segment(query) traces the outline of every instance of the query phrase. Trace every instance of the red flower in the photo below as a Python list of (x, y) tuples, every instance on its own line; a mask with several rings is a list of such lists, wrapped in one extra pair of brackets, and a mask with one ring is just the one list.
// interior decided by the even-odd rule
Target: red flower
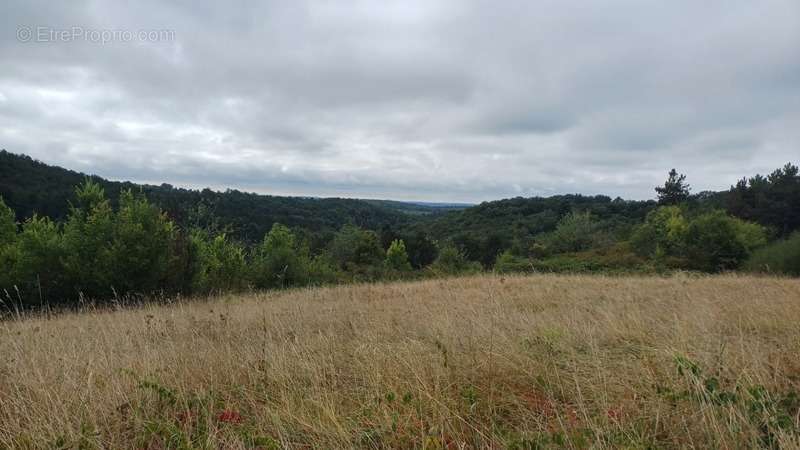
[(242, 417), (238, 412), (231, 410), (223, 410), (218, 416), (218, 421), (220, 422), (237, 424), (242, 422)]

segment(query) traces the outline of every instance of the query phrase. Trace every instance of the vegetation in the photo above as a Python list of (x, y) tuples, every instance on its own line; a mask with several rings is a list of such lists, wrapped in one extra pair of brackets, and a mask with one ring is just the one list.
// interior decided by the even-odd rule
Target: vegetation
[[(26, 206), (22, 215), (10, 208), (27, 197), (37, 209), (57, 211), (53, 204), (13, 172), (49, 174), (69, 181), (80, 175), (0, 151), (0, 159), (11, 164), (0, 168), (13, 176), (0, 180), (0, 194), (10, 194), (11, 202), (0, 196), (0, 291), (4, 312), (46, 306), (74, 307), (84, 302), (117, 302), (159, 296), (192, 296), (260, 289), (276, 289), (332, 283), (464, 274), (486, 271), (501, 273), (567, 272), (641, 273), (686, 270), (714, 273), (741, 269), (795, 275), (798, 248), (789, 234), (800, 226), (796, 219), (800, 180), (797, 168), (789, 164), (765, 177), (757, 176), (733, 186), (729, 192), (691, 195), (684, 176), (671, 169), (664, 186), (655, 188), (660, 201), (634, 202), (600, 196), (565, 195), (546, 198), (513, 198), (444, 213), (418, 212), (432, 206), (409, 207), (409, 214), (382, 205), (394, 202), (284, 198), (232, 192), (195, 191), (109, 182), (95, 177), (84, 178), (64, 201), (63, 214), (39, 215)], [(286, 223), (274, 221), (278, 216), (288, 219)], [(53, 198), (63, 197), (56, 188)]]
[(54, 316), (22, 316), (0, 324), (0, 448), (229, 449), (328, 448), (507, 448), (511, 449), (666, 448), (799, 448), (800, 381), (797, 356), (800, 352), (800, 280), (735, 275), (689, 276), (680, 274), (673, 277), (528, 276), (480, 276), (408, 283), (353, 285), (226, 296), (210, 302), (202, 300), (111, 311), (85, 311)]
[[(92, 176), (90, 179), (104, 190), (112, 206), (116, 207), (122, 192), (129, 191), (143, 194), (154, 204), (161, 208), (178, 226), (207, 228), (215, 222), (226, 226), (231, 237), (239, 241), (251, 244), (259, 242), (276, 222), (292, 228), (302, 228), (318, 233), (336, 231), (347, 223), (374, 230), (386, 225), (399, 226), (414, 217), (391, 207), (392, 203), (368, 202), (352, 199), (330, 198), (284, 197), (261, 195), (233, 190), (222, 192), (176, 188), (166, 184), (157, 186), (115, 182)], [(0, 196), (16, 213), (18, 221), (22, 222), (37, 214), (61, 223), (70, 213), (69, 204), (74, 201), (74, 189), (86, 179), (86, 175), (41, 163), (30, 158), (0, 150)]]
[(689, 199), (690, 193), (690, 186), (685, 183), (686, 175), (680, 174), (673, 168), (668, 174), (668, 178), (663, 187), (657, 187), (655, 188), (658, 198), (658, 203), (661, 205), (675, 205), (680, 204)]
[(796, 232), (789, 237), (772, 243), (755, 251), (746, 263), (745, 268), (752, 271), (800, 276), (800, 232)]

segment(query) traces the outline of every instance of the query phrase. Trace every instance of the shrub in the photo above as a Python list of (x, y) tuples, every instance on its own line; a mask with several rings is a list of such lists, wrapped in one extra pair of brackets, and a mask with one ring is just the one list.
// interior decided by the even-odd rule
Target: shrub
[(386, 252), (386, 256), (384, 263), (387, 269), (397, 271), (411, 271), (411, 266), (404, 242), (397, 238), (396, 240), (392, 241)]
[(112, 293), (113, 278), (116, 267), (112, 245), (115, 237), (116, 219), (113, 211), (101, 187), (97, 184), (88, 180), (76, 189), (77, 204), (71, 205), (69, 215), (63, 230), (65, 251), (64, 266), (65, 274), (74, 290), (92, 298), (98, 298)]
[(514, 255), (510, 249), (498, 255), (493, 268), (496, 273), (504, 274), (505, 273), (513, 273), (528, 272), (532, 271), (532, 267), (531, 263), (528, 259)]
[(149, 293), (156, 291), (168, 277), (171, 260), (170, 250), (176, 237), (176, 228), (161, 209), (147, 200), (143, 194), (134, 194), (131, 190), (121, 192), (119, 203), (119, 209), (116, 215), (113, 240), (111, 250), (113, 254), (114, 266), (113, 286), (119, 291)]
[(276, 223), (265, 237), (262, 243), (256, 248), (252, 262), (253, 282), (255, 287), (264, 288), (277, 288), (307, 284), (309, 280), (309, 259), (307, 250), (297, 245), (294, 235), (288, 227)]
[(589, 211), (583, 212), (574, 211), (567, 214), (559, 220), (558, 224), (553, 231), (542, 236), (540, 240), (551, 253), (558, 253), (582, 251), (592, 246), (598, 239), (598, 224)]
[(642, 256), (674, 256), (680, 254), (688, 224), (679, 206), (664, 206), (648, 213), (644, 223), (636, 229), (631, 237), (631, 243), (635, 252)]
[(796, 276), (800, 276), (800, 232), (794, 232), (789, 238), (777, 241), (770, 244), (755, 251), (747, 261), (744, 266), (746, 270), (760, 272), (784, 274)]
[(237, 243), (231, 242), (224, 233), (212, 237), (201, 231), (194, 231), (191, 236), (191, 240), (197, 262), (192, 281), (192, 290), (201, 293), (208, 293), (226, 291), (234, 291), (244, 289), (247, 280), (245, 254), (243, 247)]
[(685, 251), (687, 266), (692, 269), (710, 272), (735, 269), (748, 256), (747, 239), (753, 239), (752, 236), (743, 237), (739, 235), (740, 226), (735, 219), (728, 216), (722, 211), (719, 210), (704, 214), (691, 221), (685, 233)]
[(0, 199), (0, 249), (7, 245), (9, 245), (16, 240), (17, 228), (14, 211), (6, 205), (1, 196)]
[(350, 225), (345, 225), (341, 229), (334, 237), (329, 246), (329, 252), (334, 262), (341, 268), (347, 270), (353, 270), (360, 266), (370, 266), (379, 265), (384, 257), (384, 253), (380, 245), (380, 242), (376, 233)]
[(446, 244), (440, 249), (438, 257), (429, 267), (432, 272), (436, 274), (449, 275), (468, 273), (476, 273), (481, 271), (481, 263), (468, 260), (462, 251), (452, 244)]
[(61, 303), (69, 297), (69, 289), (64, 283), (62, 259), (65, 255), (62, 238), (57, 225), (48, 218), (35, 215), (23, 224), (22, 230), (12, 248), (6, 250), (7, 257), (11, 263), (10, 275), (7, 283), (17, 287), (26, 302), (30, 305), (44, 302)]

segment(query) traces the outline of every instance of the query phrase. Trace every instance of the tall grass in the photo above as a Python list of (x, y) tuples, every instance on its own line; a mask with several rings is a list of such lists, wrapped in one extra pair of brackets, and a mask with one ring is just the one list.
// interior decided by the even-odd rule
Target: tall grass
[(663, 448), (799, 448), (800, 329), (800, 281), (762, 277), (728, 276), (622, 277), (541, 275), (524, 277), (479, 276), (407, 283), (354, 285), (224, 297), (209, 301), (16, 319), (0, 323), (0, 448)]

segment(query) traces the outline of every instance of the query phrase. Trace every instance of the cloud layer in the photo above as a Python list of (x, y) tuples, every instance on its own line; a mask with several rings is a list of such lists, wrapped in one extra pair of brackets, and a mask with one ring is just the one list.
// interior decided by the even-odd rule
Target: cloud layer
[[(741, 176), (768, 171), (800, 156), (800, 4), (795, 0), (729, 1), (529, 1), (245, 2), (234, 5), (205, 0), (168, 3), (144, 0), (134, 3), (5, 1), (0, 8), (0, 147), (48, 162), (117, 179), (284, 194), (462, 201), (575, 192), (649, 199), (671, 166), (685, 172), (696, 189), (724, 189)], [(41, 30), (71, 30), (91, 31), (169, 30), (169, 38), (99, 43), (85, 38), (41, 40)]]

